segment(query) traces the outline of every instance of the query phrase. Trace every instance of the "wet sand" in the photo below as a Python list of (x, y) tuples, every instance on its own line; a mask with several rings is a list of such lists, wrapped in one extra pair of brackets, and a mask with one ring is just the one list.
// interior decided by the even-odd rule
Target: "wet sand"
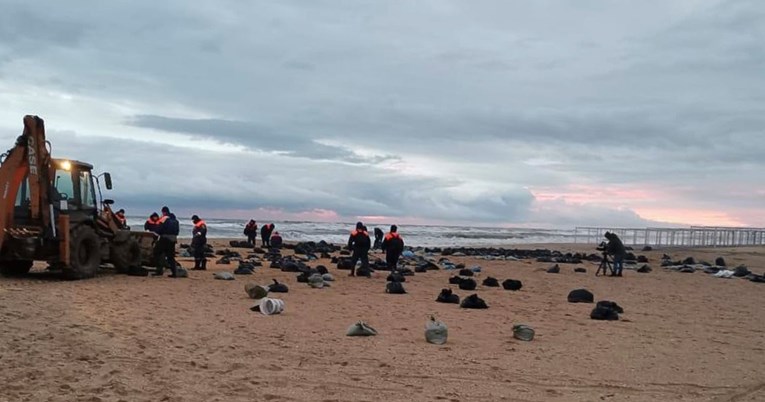
[[(263, 267), (250, 277), (239, 275), (235, 281), (214, 281), (212, 272), (235, 269), (235, 265), (213, 266), (209, 271), (191, 271), (188, 279), (122, 276), (106, 271), (91, 281), (65, 282), (40, 272), (21, 279), (0, 278), (0, 401), (526, 401), (765, 401), (765, 323), (761, 313), (765, 300), (765, 285), (739, 279), (717, 279), (700, 272), (690, 274), (664, 271), (658, 264), (663, 252), (678, 260), (690, 256), (712, 262), (720, 254), (732, 265), (746, 263), (756, 274), (765, 271), (765, 248), (660, 250), (645, 253), (655, 271), (645, 275), (626, 270), (624, 278), (595, 277), (596, 264), (562, 265), (560, 275), (543, 272), (551, 264), (531, 262), (487, 261), (450, 256), (450, 261), (483, 266), (478, 282), (487, 277), (522, 279), (524, 286), (519, 293), (479, 286), (476, 292), (491, 306), (488, 310), (467, 310), (433, 301), (455, 271), (433, 271), (406, 278), (407, 295), (385, 295), (385, 272), (377, 272), (373, 278), (351, 278), (323, 260), (337, 280), (329, 289), (313, 289), (295, 281), (296, 274)], [(286, 312), (277, 316), (265, 316), (248, 310), (254, 303), (243, 290), (248, 280), (267, 285), (274, 278), (289, 285), (290, 293), (273, 295), (286, 300)], [(566, 303), (568, 291), (583, 287), (592, 291), (598, 300), (614, 300), (626, 309), (620, 322), (599, 322), (588, 318), (593, 305)], [(424, 342), (424, 324), (431, 313), (449, 325), (449, 342), (441, 347)], [(344, 336), (347, 326), (362, 319), (380, 331), (378, 337), (354, 338)], [(536, 331), (534, 342), (521, 342), (512, 338), (512, 324), (530, 324)], [(594, 251), (591, 245), (548, 245), (553, 249)], [(576, 266), (587, 267), (586, 275), (572, 272)], [(461, 297), (472, 294), (452, 286)], [(189, 268), (193, 263), (186, 257), (182, 264)]]

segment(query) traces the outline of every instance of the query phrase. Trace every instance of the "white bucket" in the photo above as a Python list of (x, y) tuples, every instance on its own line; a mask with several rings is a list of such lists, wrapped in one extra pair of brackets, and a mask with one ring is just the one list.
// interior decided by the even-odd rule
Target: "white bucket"
[(262, 314), (267, 315), (279, 314), (284, 310), (285, 304), (284, 300), (265, 297), (261, 299), (259, 307)]

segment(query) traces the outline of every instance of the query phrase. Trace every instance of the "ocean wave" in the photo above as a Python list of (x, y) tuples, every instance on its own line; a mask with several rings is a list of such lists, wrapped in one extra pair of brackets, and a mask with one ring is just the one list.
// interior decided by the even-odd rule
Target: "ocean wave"
[[(444, 247), (504, 245), (536, 243), (560, 243), (571, 242), (574, 236), (574, 230), (541, 229), (525, 228), (520, 229), (432, 225), (399, 225), (399, 231), (409, 246)], [(325, 241), (337, 244), (343, 244), (347, 241), (349, 234), (354, 227), (353, 223), (342, 222), (330, 223), (291, 221), (274, 221), (275, 227), (286, 241)], [(246, 224), (246, 220), (216, 219), (207, 219), (208, 238), (243, 238), (242, 230)], [(190, 239), (193, 226), (189, 220), (180, 220), (181, 239)], [(139, 230), (146, 218), (128, 217), (128, 224)], [(390, 225), (378, 224), (368, 225), (370, 234), (376, 226), (387, 232)], [(267, 222), (259, 220), (259, 226)]]

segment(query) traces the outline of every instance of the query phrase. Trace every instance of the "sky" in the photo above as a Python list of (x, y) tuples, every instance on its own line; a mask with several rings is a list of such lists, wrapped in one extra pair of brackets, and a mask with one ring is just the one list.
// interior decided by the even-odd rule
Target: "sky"
[(269, 220), (355, 221), (532, 227), (709, 225), (765, 227), (765, 3), (759, 0), (527, 1), (495, 0), (380, 0), (180, 1), (0, 1), (0, 141), (10, 148), (22, 129), (22, 116), (33, 113), (43, 118), (54, 156), (87, 161), (112, 174), (115, 188), (106, 194), (132, 215), (146, 215), (166, 204), (179, 213), (212, 217)]

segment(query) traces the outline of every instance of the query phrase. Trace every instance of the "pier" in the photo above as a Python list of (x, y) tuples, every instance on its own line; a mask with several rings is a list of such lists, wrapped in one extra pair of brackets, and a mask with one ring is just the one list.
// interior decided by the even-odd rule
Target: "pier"
[(616, 233), (625, 245), (636, 246), (679, 247), (733, 247), (765, 245), (765, 228), (727, 227), (693, 226), (686, 228), (658, 228), (654, 227), (642, 228), (575, 227), (574, 239), (575, 243), (598, 244), (606, 240), (602, 235), (607, 231)]

